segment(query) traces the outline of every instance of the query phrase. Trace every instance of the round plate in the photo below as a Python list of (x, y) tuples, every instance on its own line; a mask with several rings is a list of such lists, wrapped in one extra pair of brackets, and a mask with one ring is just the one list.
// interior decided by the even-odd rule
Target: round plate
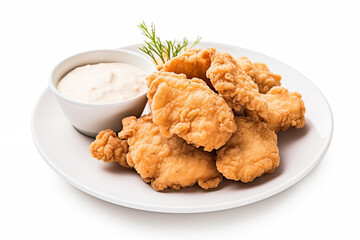
[[(304, 129), (290, 129), (278, 135), (281, 163), (274, 173), (256, 179), (251, 183), (243, 183), (224, 180), (216, 189), (207, 191), (195, 186), (177, 191), (169, 190), (158, 192), (152, 189), (150, 185), (143, 182), (138, 174), (132, 169), (126, 169), (115, 163), (104, 163), (91, 157), (89, 150), (89, 146), (93, 139), (85, 136), (76, 131), (64, 116), (55, 98), (49, 90), (45, 91), (38, 101), (32, 116), (32, 132), (34, 141), (43, 158), (57, 173), (74, 186), (89, 194), (109, 202), (123, 206), (138, 209), (157, 212), (184, 213), (207, 212), (232, 208), (241, 206), (265, 199), (293, 185), (310, 172), (319, 162), (327, 150), (331, 140), (333, 129), (333, 120), (330, 108), (324, 96), (306, 77), (290, 67), (276, 60), (259, 53), (238, 47), (216, 43), (203, 42), (197, 47), (214, 47), (219, 51), (231, 53), (234, 57), (239, 56), (248, 56), (250, 60), (263, 62), (269, 66), (270, 70), (282, 76), (282, 85), (292, 91), (297, 91), (301, 93), (306, 107), (306, 123)], [(124, 48), (138, 52), (138, 44)]]

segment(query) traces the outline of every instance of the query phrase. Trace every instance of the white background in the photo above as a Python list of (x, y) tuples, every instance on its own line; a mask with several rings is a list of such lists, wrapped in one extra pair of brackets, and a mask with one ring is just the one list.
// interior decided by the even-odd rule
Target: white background
[[(360, 40), (359, 33), (360, 13), (355, 1), (261, 1), (143, 1), (123, 1), (0, 1), (0, 107), (0, 147), (1, 153), (0, 180), (0, 239), (141, 239), (225, 238), (244, 239), (324, 239), (329, 237), (340, 239), (359, 239), (358, 218), (360, 213), (359, 182), (360, 159), (359, 154), (359, 122)], [(142, 42), (143, 38), (137, 26), (143, 20), (155, 23), (160, 36), (165, 39), (187, 37), (194, 40), (199, 34), (203, 40), (232, 44), (266, 54), (291, 66), (309, 78), (325, 95), (333, 111), (335, 123), (333, 139), (327, 154), (316, 168), (296, 185), (268, 199), (247, 206), (219, 212), (199, 214), (164, 214), (138, 211), (111, 204), (87, 195), (68, 184), (47, 166), (37, 151), (31, 137), (30, 124), (31, 114), (38, 98), (47, 87), (49, 74), (56, 63), (75, 52), (103, 48), (113, 48)]]

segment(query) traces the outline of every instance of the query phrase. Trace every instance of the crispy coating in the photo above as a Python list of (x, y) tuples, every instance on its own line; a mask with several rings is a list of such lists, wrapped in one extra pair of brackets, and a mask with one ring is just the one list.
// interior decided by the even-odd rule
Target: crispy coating
[(296, 92), (289, 92), (286, 88), (280, 87), (274, 87), (266, 94), (262, 97), (267, 100), (269, 108), (269, 114), (265, 118), (259, 117), (255, 111), (250, 111), (246, 110), (245, 114), (253, 119), (257, 119), (263, 121), (267, 124), (269, 128), (277, 132), (281, 130), (284, 131), (290, 127), (302, 128), (305, 123), (305, 106), (300, 94)]
[(109, 129), (101, 131), (97, 136), (95, 140), (91, 143), (90, 148), (90, 152), (93, 157), (99, 160), (103, 160), (105, 162), (117, 162), (121, 165), (125, 167), (131, 167), (127, 163), (126, 159), (126, 155), (128, 151), (128, 145), (126, 141), (119, 139), (116, 135), (116, 133)]
[(211, 65), (207, 72), (207, 75), (214, 87), (230, 106), (232, 108), (236, 111), (240, 111), (243, 105), (244, 109), (254, 110), (259, 113), (260, 116), (265, 117), (268, 112), (267, 102), (261, 97), (256, 84), (252, 80), (241, 68), (238, 62), (228, 53), (224, 53), (216, 52), (212, 57)]
[(241, 181), (245, 183), (253, 181), (255, 178), (267, 173), (272, 173), (279, 164), (280, 161), (279, 152), (277, 145), (277, 135), (267, 127), (265, 123), (254, 121), (245, 117), (234, 117), (237, 125), (237, 130), (230, 139), (221, 149), (217, 151), (217, 157), (216, 164), (218, 171), (222, 173), (226, 178), (237, 181)]
[(201, 79), (205, 81), (209, 87), (213, 89), (213, 87), (210, 81), (206, 76), (206, 72), (210, 66), (212, 55), (216, 52), (215, 48), (208, 48), (204, 49), (189, 49), (180, 55), (172, 59), (167, 62), (162, 66), (162, 70), (166, 72), (173, 72), (179, 74), (185, 74), (187, 78), (191, 79), (195, 77)]
[(281, 85), (280, 80), (281, 82), (281, 76), (277, 74), (272, 73), (264, 63), (258, 62), (253, 62), (253, 63), (246, 57), (239, 57), (235, 60), (237, 60), (240, 66), (245, 73), (255, 82), (259, 89), (259, 92), (263, 94), (267, 93), (272, 87)]
[(176, 136), (167, 139), (160, 131), (158, 126), (154, 123), (151, 115), (145, 115), (140, 118), (130, 117), (123, 119), (123, 130), (118, 134), (120, 138), (127, 139), (129, 146), (129, 150), (127, 157), (129, 165), (135, 168), (145, 182), (151, 182), (151, 186), (157, 191), (161, 191), (167, 188), (176, 189), (194, 185), (196, 182), (201, 187), (205, 189), (216, 188), (222, 179), (222, 175), (217, 171), (215, 163), (215, 156), (211, 153), (206, 152), (191, 145), (189, 145), (182, 139)]
[(188, 80), (184, 74), (178, 74), (166, 72), (155, 72), (147, 77), (148, 97), (151, 101), (151, 107), (154, 118), (153, 120), (159, 127), (161, 132), (168, 138), (176, 134), (188, 142), (186, 143), (193, 144), (197, 147), (203, 146), (205, 151), (211, 151), (219, 148), (224, 145), (236, 128), (234, 120), (234, 116), (231, 109), (226, 103), (222, 97), (212, 91), (202, 80), (195, 78)]

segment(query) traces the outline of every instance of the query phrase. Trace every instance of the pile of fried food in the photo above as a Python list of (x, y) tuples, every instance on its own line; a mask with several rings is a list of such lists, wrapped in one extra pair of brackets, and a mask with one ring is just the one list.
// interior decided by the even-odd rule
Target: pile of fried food
[(101, 131), (89, 148), (92, 156), (105, 162), (117, 162), (125, 167), (134, 168), (145, 182), (150, 183), (157, 192), (167, 188), (178, 189), (198, 184), (203, 189), (216, 188), (223, 178), (247, 183), (265, 174), (272, 173), (279, 166), (280, 160), (276, 134), (291, 127), (302, 128), (305, 123), (305, 108), (300, 93), (290, 92), (280, 85), (281, 76), (270, 72), (266, 64), (250, 61), (247, 57), (233, 58), (230, 54), (220, 52), (213, 48), (191, 49), (159, 66), (157, 71), (147, 76), (146, 82), (148, 89), (147, 95), (151, 113), (138, 118), (131, 116), (122, 120), (123, 130), (117, 134), (110, 130)]

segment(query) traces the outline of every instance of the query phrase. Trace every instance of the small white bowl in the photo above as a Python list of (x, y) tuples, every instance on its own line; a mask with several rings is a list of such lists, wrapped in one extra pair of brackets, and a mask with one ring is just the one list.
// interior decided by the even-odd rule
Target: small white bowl
[(146, 57), (132, 51), (115, 49), (113, 50), (97, 50), (80, 53), (72, 56), (64, 60), (57, 65), (52, 72), (50, 80), (50, 90), (54, 93), (63, 112), (72, 125), (80, 132), (88, 136), (94, 137), (102, 130), (107, 129), (111, 129), (118, 133), (122, 128), (122, 119), (128, 116), (134, 116), (139, 117), (143, 111), (147, 101), (146, 92), (143, 93), (133, 98), (115, 103), (101, 104), (86, 103), (67, 98), (57, 91), (57, 83), (70, 71), (77, 67), (89, 64), (112, 62), (117, 62), (130, 64), (142, 69), (147, 75), (157, 70), (156, 69), (155, 65), (149, 60)]

